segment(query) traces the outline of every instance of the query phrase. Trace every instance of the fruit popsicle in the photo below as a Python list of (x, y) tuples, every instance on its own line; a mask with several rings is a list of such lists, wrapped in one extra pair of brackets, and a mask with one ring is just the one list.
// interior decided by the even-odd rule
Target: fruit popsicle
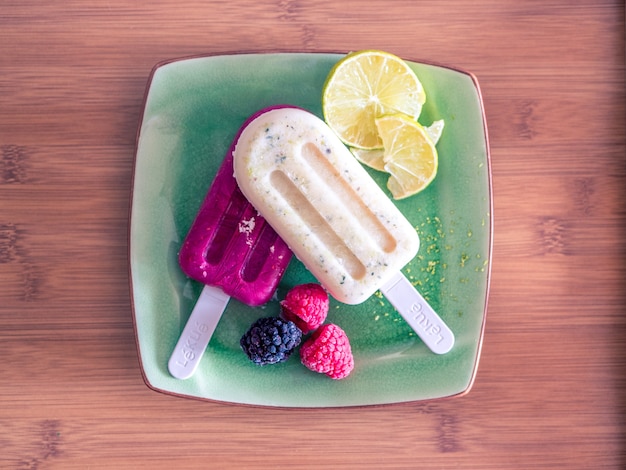
[(453, 333), (401, 272), (402, 268), (415, 257), (419, 248), (419, 238), (415, 229), (355, 159), (329, 127), (320, 119), (307, 111), (298, 108), (286, 107), (258, 113), (241, 132), (234, 151), (234, 167), (236, 180), (242, 192), (289, 246), (296, 256), (330, 293), (335, 299), (348, 304), (362, 303), (379, 289), (388, 299), (433, 352), (440, 354), (450, 351), (454, 343)]
[(195, 371), (230, 297), (252, 306), (264, 304), (272, 297), (292, 255), (288, 247), (245, 198), (239, 189), (233, 175), (233, 159), (231, 146), (179, 251), (179, 265), (189, 277), (206, 284), (188, 320), (169, 360), (168, 369), (173, 376), (180, 379), (189, 378)]

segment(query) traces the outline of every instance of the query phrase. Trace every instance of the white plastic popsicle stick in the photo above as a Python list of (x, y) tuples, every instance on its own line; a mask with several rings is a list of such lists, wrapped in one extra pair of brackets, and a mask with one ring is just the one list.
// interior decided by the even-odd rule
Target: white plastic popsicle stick
[(193, 375), (204, 353), (230, 298), (227, 294), (217, 287), (206, 285), (203, 289), (194, 307), (168, 362), (168, 368), (172, 376), (178, 379), (187, 379)]
[(455, 339), (453, 332), (449, 328), (403, 274), (398, 271), (380, 290), (430, 349), (437, 354), (444, 354), (450, 351), (454, 345)]

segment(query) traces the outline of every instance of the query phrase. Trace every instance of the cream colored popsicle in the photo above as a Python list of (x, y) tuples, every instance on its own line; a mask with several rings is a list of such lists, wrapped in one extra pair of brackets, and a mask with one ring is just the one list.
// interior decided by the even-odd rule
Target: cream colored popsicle
[(360, 304), (380, 289), (433, 351), (443, 353), (450, 350), (454, 342), (454, 335), (399, 271), (416, 256), (419, 246), (419, 238), (415, 229), (378, 186), (323, 121), (305, 110), (291, 107), (281, 107), (258, 113), (243, 130), (235, 146), (234, 157), (235, 177), (242, 192), (297, 256), (335, 299), (348, 304)]

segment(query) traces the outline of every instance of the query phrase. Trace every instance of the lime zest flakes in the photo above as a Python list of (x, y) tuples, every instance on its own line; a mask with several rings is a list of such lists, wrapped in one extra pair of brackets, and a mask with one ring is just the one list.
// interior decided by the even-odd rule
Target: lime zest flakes
[(462, 253), (461, 256), (460, 266), (463, 267), (465, 267), (466, 262), (470, 259), (469, 255), (465, 254), (467, 253)]

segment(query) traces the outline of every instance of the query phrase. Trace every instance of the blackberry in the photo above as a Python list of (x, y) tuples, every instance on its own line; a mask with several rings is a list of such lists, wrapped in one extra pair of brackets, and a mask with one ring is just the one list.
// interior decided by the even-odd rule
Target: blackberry
[(251, 361), (258, 365), (272, 364), (286, 361), (294, 350), (300, 344), (302, 337), (302, 331), (291, 321), (286, 321), (276, 317), (266, 317), (256, 320), (242, 337), (240, 341), (240, 345)]

